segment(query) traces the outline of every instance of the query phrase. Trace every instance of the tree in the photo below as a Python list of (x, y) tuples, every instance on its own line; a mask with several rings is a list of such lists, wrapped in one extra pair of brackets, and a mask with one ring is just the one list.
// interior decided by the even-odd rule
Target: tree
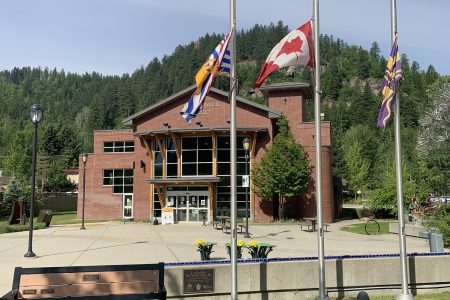
[(15, 135), (12, 140), (9, 144), (6, 152), (6, 156), (3, 162), (4, 166), (5, 175), (13, 176), (22, 181), (28, 180), (31, 175), (31, 151), (32, 133), (31, 128), (25, 128), (21, 131), (17, 131)]
[(29, 192), (28, 192), (25, 184), (18, 180), (13, 176), (10, 181), (6, 187), (4, 194), (3, 202), (0, 206), (0, 215), (4, 216), (8, 216), (11, 212), (12, 206), (15, 201), (24, 201), (28, 200), (29, 196)]
[(349, 184), (350, 188), (355, 191), (367, 188), (369, 174), (370, 162), (363, 158), (362, 153), (362, 146), (360, 142), (355, 142), (349, 146), (347, 151), (345, 152), (344, 157), (347, 170), (348, 177), (347, 177)]
[(436, 231), (443, 234), (444, 247), (450, 247), (450, 205), (448, 204), (437, 208), (426, 216), (425, 219), (424, 225), (427, 230), (432, 232)]
[(434, 183), (431, 187), (435, 191), (444, 193), (450, 190), (450, 184), (448, 180), (450, 176), (450, 159), (449, 161), (450, 146), (450, 83), (440, 82), (435, 83), (441, 85), (440, 93), (435, 93), (435, 98), (431, 107), (422, 117), (419, 122), (420, 126), (418, 137), (417, 148), (428, 169), (433, 169), (442, 174), (441, 180), (436, 180), (440, 178), (433, 175)]
[[(255, 164), (252, 173), (252, 178), (255, 185), (254, 191), (259, 197), (270, 198), (274, 201), (274, 197), (279, 195), (281, 199), (301, 194), (307, 191), (311, 181), (311, 172), (307, 156), (302, 146), (297, 143), (290, 131), (288, 121), (286, 117), (281, 117), (277, 123), (279, 131), (274, 140), (272, 145), (266, 152), (260, 163)], [(285, 207), (285, 201), (279, 201), (279, 218), (284, 218), (283, 214)]]
[[(373, 194), (371, 199), (369, 199), (369, 208), (377, 214), (387, 214), (390, 216), (395, 216), (397, 213), (397, 197), (396, 174), (396, 169), (394, 163), (390, 163), (388, 169), (385, 171), (381, 187), (375, 190)], [(408, 170), (407, 164), (403, 162), (402, 171), (403, 195), (404, 200), (407, 199), (417, 191), (416, 183), (411, 177)]]

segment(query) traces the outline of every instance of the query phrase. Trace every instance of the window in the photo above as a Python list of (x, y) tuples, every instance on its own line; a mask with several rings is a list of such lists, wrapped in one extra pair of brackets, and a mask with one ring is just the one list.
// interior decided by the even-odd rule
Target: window
[(103, 170), (103, 186), (113, 186), (113, 193), (133, 193), (133, 169), (116, 169), (112, 170)]
[[(217, 185), (217, 214), (223, 214), (228, 215), (230, 210), (230, 136), (219, 136), (217, 139), (217, 174), (221, 177), (221, 181)], [(245, 173), (245, 153), (243, 149), (242, 142), (245, 136), (238, 136), (236, 145), (237, 149), (237, 164), (236, 168), (237, 176), (236, 186), (237, 188), (237, 196), (238, 216), (245, 216), (245, 197), (246, 189), (242, 187), (242, 177)], [(250, 169), (250, 160), (248, 160), (247, 173)]]
[(212, 147), (212, 137), (190, 137), (188, 138), (182, 138), (182, 176), (208, 176), (212, 175), (213, 168)]
[[(175, 145), (173, 142), (172, 138), (168, 138), (166, 141), (166, 162), (167, 170), (166, 168), (167, 176), (168, 177), (177, 177), (178, 175), (177, 170), (178, 172), (178, 161), (176, 153)], [(176, 143), (178, 144), (180, 139), (176, 139)]]
[[(163, 175), (163, 158), (160, 148), (159, 150), (159, 145), (157, 141), (155, 140), (153, 141), (154, 145), (154, 177), (157, 178), (161, 178)], [(161, 144), (164, 145), (164, 140), (160, 140)]]
[(130, 152), (134, 152), (134, 141), (115, 141), (111, 142), (104, 142), (104, 152), (107, 153), (111, 153)]

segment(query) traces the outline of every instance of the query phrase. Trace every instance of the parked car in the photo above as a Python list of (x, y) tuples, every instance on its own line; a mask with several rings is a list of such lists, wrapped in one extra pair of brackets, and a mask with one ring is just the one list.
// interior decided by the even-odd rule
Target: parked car
[(444, 203), (450, 203), (450, 196), (442, 196), (439, 198), (439, 202)]

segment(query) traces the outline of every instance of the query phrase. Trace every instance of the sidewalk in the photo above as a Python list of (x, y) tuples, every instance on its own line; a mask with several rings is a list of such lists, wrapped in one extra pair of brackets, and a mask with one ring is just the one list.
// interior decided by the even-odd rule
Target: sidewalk
[[(80, 225), (52, 226), (47, 229), (34, 231), (33, 250), (38, 256), (32, 259), (23, 257), (27, 250), (28, 232), (20, 232), (0, 235), (0, 295), (5, 294), (11, 287), (14, 268), (17, 266), (28, 267), (119, 264), (136, 264), (161, 262), (199, 261), (200, 257), (194, 244), (195, 239), (201, 239), (217, 242), (211, 259), (229, 259), (224, 244), (230, 241), (230, 235), (215, 229), (211, 225), (203, 226), (199, 223), (191, 224), (161, 225), (155, 226), (149, 223), (127, 223), (109, 222), (107, 223), (86, 224), (86, 230), (79, 230)], [(317, 256), (317, 233), (301, 231), (299, 225), (276, 225), (269, 224), (250, 226), (251, 239), (276, 245), (274, 250), (268, 257), (286, 257)], [(398, 236), (393, 234), (376, 236), (366, 236), (340, 231), (339, 227), (359, 222), (354, 219), (331, 224), (325, 235), (325, 255), (341, 255), (398, 253)], [(407, 252), (429, 252), (427, 240), (407, 236)], [(242, 257), (249, 257), (245, 250)], [(239, 239), (243, 239), (243, 234), (239, 234)]]

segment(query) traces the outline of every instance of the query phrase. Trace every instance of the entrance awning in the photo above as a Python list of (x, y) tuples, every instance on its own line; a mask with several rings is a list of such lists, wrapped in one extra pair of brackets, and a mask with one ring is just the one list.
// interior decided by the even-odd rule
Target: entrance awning
[(187, 177), (167, 178), (163, 178), (147, 179), (145, 180), (149, 183), (170, 185), (174, 184), (176, 185), (189, 184), (194, 184), (211, 183), (215, 183), (220, 182), (221, 178), (219, 177), (201, 177), (195, 176), (197, 177)]
[[(190, 127), (188, 128), (171, 128), (148, 130), (142, 131), (138, 131), (134, 133), (135, 136), (142, 137), (160, 135), (167, 135), (172, 134), (181, 135), (196, 135), (216, 133), (226, 133), (230, 132), (230, 127), (198, 127), (194, 128)], [(264, 127), (247, 127), (239, 127), (235, 130), (240, 133), (267, 133), (268, 129)]]

